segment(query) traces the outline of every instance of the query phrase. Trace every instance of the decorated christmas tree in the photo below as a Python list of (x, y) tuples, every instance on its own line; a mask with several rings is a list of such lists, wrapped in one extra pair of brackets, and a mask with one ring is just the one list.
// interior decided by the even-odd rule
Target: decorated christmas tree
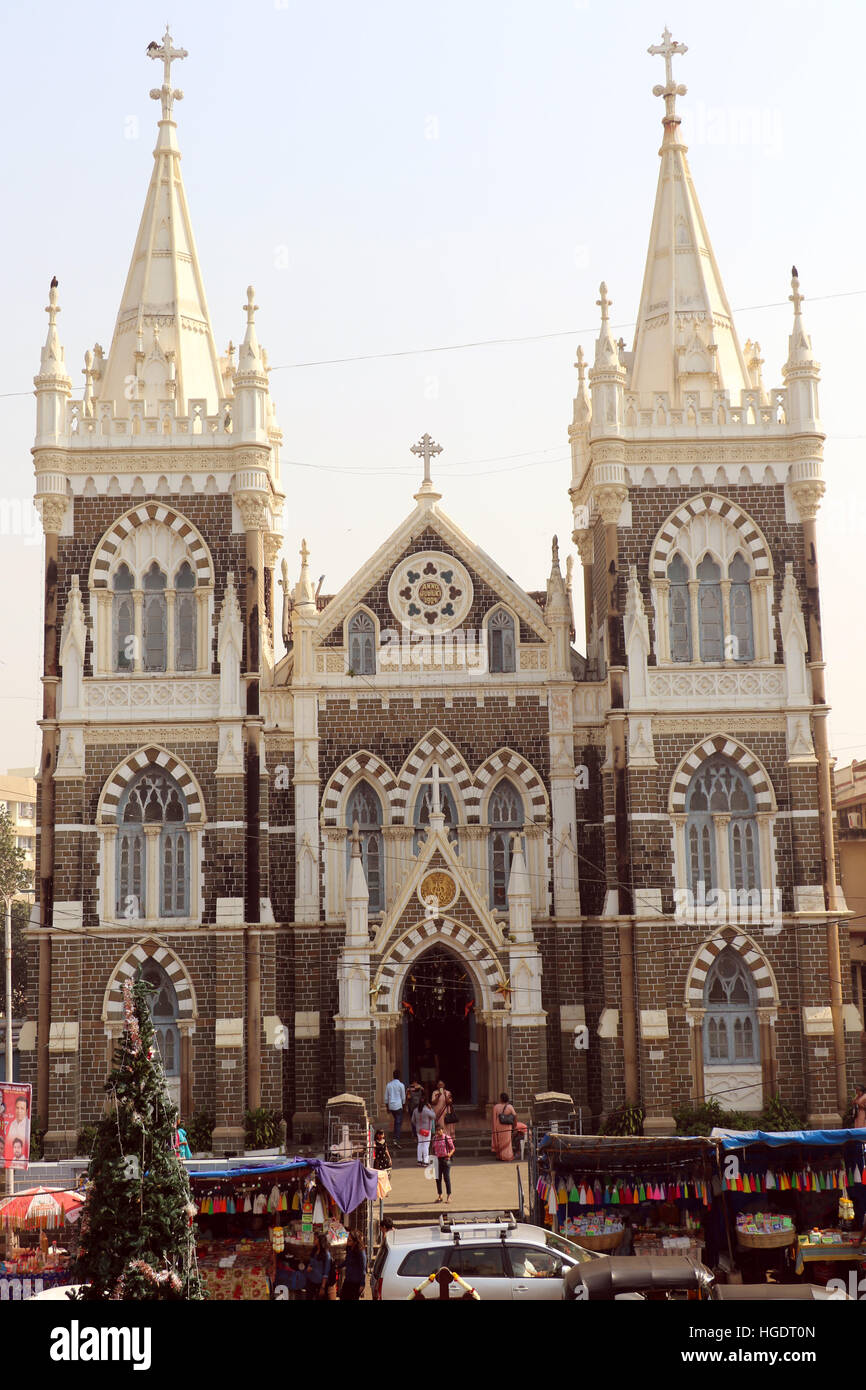
[(82, 1213), (76, 1280), (84, 1285), (83, 1299), (162, 1300), (203, 1299), (195, 1255), (195, 1212), (186, 1171), (176, 1151), (177, 1110), (169, 1098), (148, 1005), (150, 987), (144, 982), (127, 980), (124, 989), (124, 1029), (106, 1085), (107, 1107), (97, 1132), (89, 1169), (86, 1201)]

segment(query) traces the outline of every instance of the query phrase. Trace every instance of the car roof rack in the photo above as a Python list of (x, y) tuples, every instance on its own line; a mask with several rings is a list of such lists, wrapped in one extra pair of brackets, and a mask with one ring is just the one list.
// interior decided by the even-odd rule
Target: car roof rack
[(457, 1212), (440, 1214), (439, 1221), (440, 1232), (453, 1235), (455, 1243), (459, 1243), (461, 1237), (480, 1230), (495, 1230), (504, 1240), (507, 1233), (516, 1229), (517, 1222), (512, 1212), (498, 1211), (494, 1212)]

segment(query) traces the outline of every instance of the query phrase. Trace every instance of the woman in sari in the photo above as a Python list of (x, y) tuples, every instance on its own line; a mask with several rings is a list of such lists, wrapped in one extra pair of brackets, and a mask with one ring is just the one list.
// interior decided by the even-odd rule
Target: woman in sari
[[(514, 1157), (512, 1143), (516, 1113), (506, 1092), (502, 1092), (498, 1103), (493, 1106), (491, 1151), (502, 1161), (512, 1161)], [(503, 1116), (515, 1117), (510, 1123), (503, 1121)]]
[(455, 1126), (445, 1122), (445, 1115), (452, 1109), (453, 1101), (452, 1093), (445, 1088), (445, 1083), (440, 1079), (431, 1097), (431, 1101), (435, 1115), (435, 1128), (442, 1126), (448, 1136), (454, 1139), (455, 1135)]

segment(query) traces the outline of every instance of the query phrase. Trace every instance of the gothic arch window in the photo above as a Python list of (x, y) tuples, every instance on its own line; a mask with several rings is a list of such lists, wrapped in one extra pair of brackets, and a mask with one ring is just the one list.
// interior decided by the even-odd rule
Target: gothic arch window
[(759, 832), (754, 793), (748, 779), (732, 760), (716, 753), (704, 762), (692, 778), (686, 797), (686, 846), (688, 885), (693, 901), (700, 901), (712, 890), (731, 890), (739, 894), (756, 894), (759, 900), (761, 886)]
[(347, 636), (348, 640), (348, 659), (349, 667), (355, 675), (372, 675), (376, 673), (375, 623), (367, 613), (361, 611), (354, 614), (348, 622)]
[(175, 577), (174, 622), (175, 652), (174, 664), (177, 671), (193, 671), (196, 666), (197, 649), (195, 579), (192, 569), (188, 561), (183, 561)]
[(180, 1076), (180, 1035), (178, 1027), (178, 999), (172, 983), (165, 969), (151, 957), (141, 968), (141, 977), (154, 990), (148, 1001), (159, 1053), (167, 1079)]
[(167, 669), (167, 629), (166, 576), (154, 559), (143, 577), (144, 594), (142, 624), (143, 658), (144, 671), (161, 672)]
[(729, 564), (728, 575), (730, 582), (730, 616), (731, 648), (730, 655), (736, 660), (745, 661), (752, 660), (754, 656), (754, 642), (751, 585), (751, 571), (742, 554), (738, 552)]
[(760, 1060), (759, 1035), (754, 982), (740, 955), (730, 947), (726, 947), (716, 958), (707, 975), (704, 993), (704, 1063), (709, 1066), (750, 1065)]
[(669, 585), (670, 651), (672, 661), (677, 662), (690, 662), (692, 658), (692, 644), (689, 581), (688, 568), (682, 556), (678, 552), (668, 567), (667, 574)]
[[(412, 822), (415, 828), (413, 843), (413, 853), (417, 855), (422, 844), (424, 833), (429, 826), (433, 799), (433, 789), (431, 783), (423, 783), (416, 797)], [(439, 800), (449, 841), (453, 846), (457, 847), (458, 841), (457, 825), (459, 820), (455, 801), (452, 792), (443, 778), (439, 784)]]
[(190, 848), (186, 800), (175, 779), (158, 766), (144, 768), (129, 784), (118, 804), (116, 851), (116, 874), (117, 914), (119, 918), (142, 919), (185, 917), (189, 915), (190, 887)]
[(505, 609), (497, 608), (491, 615), (488, 621), (488, 650), (489, 668), (492, 673), (503, 673), (514, 672), (516, 668), (515, 626), (513, 617)]
[(772, 639), (773, 563), (771, 548), (755, 521), (730, 499), (719, 493), (706, 492), (693, 497), (668, 517), (656, 536), (650, 555), (650, 575), (655, 613), (655, 654), (659, 664), (698, 661), (711, 664), (775, 661)]
[(698, 616), (700, 661), (705, 662), (721, 662), (724, 654), (724, 638), (722, 608), (721, 569), (711, 555), (705, 555), (697, 567), (696, 572), (698, 583)]
[(112, 607), (112, 629), (113, 669), (119, 671), (134, 669), (134, 605), (132, 592), (134, 584), (132, 573), (126, 564), (122, 563), (114, 575), (112, 583), (113, 592)]
[(89, 581), (94, 622), (93, 637), (93, 671), (96, 676), (117, 672), (139, 674), (208, 672), (210, 660), (207, 641), (213, 604), (213, 565), (206, 545), (190, 522), (163, 504), (147, 503), (122, 517), (104, 535), (91, 560)]
[[(382, 831), (382, 813), (381, 802), (371, 785), (365, 781), (360, 781), (353, 790), (347, 802), (346, 823), (349, 830), (358, 822), (361, 844), (361, 854), (369, 897), (368, 907), (370, 912), (380, 912), (384, 910), (384, 843)], [(347, 859), (351, 852), (351, 842), (347, 838)]]
[(489, 829), (488, 842), (488, 852), (490, 887), (490, 905), (495, 909), (505, 909), (507, 905), (507, 890), (512, 858), (512, 835), (524, 827), (524, 813), (522, 800), (516, 787), (505, 777), (496, 786), (490, 796), (487, 813)]

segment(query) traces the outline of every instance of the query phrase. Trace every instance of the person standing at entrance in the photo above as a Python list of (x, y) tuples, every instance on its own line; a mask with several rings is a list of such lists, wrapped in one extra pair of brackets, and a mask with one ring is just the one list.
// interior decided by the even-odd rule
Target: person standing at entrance
[(451, 1162), (455, 1149), (455, 1145), (452, 1137), (446, 1133), (444, 1126), (440, 1123), (437, 1127), (432, 1146), (436, 1168), (435, 1177), (437, 1192), (437, 1203), (442, 1201), (442, 1185), (444, 1180), (446, 1190), (445, 1205), (451, 1202)]
[(394, 1069), (393, 1077), (386, 1087), (385, 1092), (386, 1104), (393, 1121), (393, 1139), (395, 1149), (399, 1149), (406, 1098), (406, 1090), (400, 1078), (399, 1069)]
[(418, 1067), (421, 1083), (426, 1095), (430, 1095), (435, 1085), (439, 1068), (439, 1059), (430, 1038), (425, 1037), (418, 1059)]
[(502, 1092), (500, 1096), (500, 1100), (493, 1108), (491, 1150), (501, 1161), (512, 1161), (514, 1157), (512, 1142), (516, 1120), (516, 1113), (506, 1092)]
[(453, 1097), (451, 1092), (447, 1090), (444, 1082), (440, 1079), (432, 1095), (431, 1100), (435, 1113), (437, 1129), (441, 1124), (453, 1141), (455, 1134), (455, 1126), (453, 1122), (448, 1122), (447, 1117), (449, 1113), (453, 1113)]
[(430, 1144), (435, 1123), (435, 1114), (429, 1101), (424, 1096), (416, 1113), (415, 1120), (417, 1140), (417, 1161), (422, 1166), (427, 1166), (429, 1159)]

